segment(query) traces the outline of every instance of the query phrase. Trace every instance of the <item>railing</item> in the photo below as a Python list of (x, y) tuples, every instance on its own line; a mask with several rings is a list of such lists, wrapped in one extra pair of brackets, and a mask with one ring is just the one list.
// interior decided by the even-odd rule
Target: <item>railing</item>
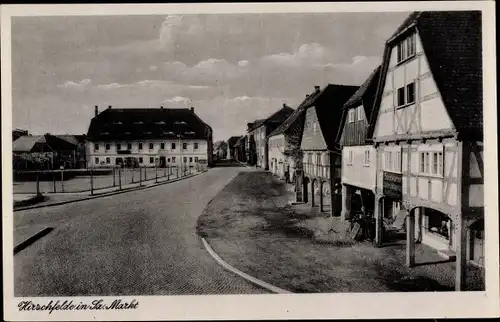
[(88, 193), (92, 194), (125, 189), (141, 186), (145, 184), (164, 182), (182, 178), (197, 173), (201, 172), (207, 169), (207, 164), (201, 163), (190, 163), (192, 164), (172, 165), (168, 165), (165, 167), (140, 167), (126, 168), (118, 166), (102, 167), (74, 170), (49, 170), (27, 171), (14, 171), (14, 175), (13, 190), (14, 194), (36, 194), (59, 193)]

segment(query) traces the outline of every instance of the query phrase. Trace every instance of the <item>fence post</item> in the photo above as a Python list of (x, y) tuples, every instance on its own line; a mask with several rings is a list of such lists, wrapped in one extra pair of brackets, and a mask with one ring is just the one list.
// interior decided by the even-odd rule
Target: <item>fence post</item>
[(144, 170), (144, 181), (147, 181), (147, 168), (145, 165)]
[(166, 170), (167, 174), (167, 181), (171, 180), (170, 179), (170, 176), (171, 168), (167, 166), (169, 168), (165, 168), (169, 170)]
[(179, 168), (176, 164), (176, 171), (177, 173), (176, 178), (179, 178)]
[(40, 193), (39, 184), (39, 172), (37, 169), (37, 176), (36, 187), (37, 195), (41, 194)]
[(156, 161), (155, 163), (155, 183), (158, 183), (158, 179), (157, 166)]
[(115, 175), (116, 169), (113, 165), (112, 171), (113, 179), (113, 187), (116, 187), (116, 182)]
[(167, 165), (164, 165), (164, 177), (168, 176), (167, 175)]
[(53, 179), (53, 189), (54, 191), (52, 192), (56, 193), (56, 184), (55, 171), (50, 172), (52, 173)]
[(118, 173), (119, 185), (119, 190), (123, 189), (122, 188), (121, 179), (121, 164), (118, 169)]
[[(134, 183), (134, 179), (135, 165), (133, 165), (132, 168), (132, 179), (131, 183)], [(139, 169), (140, 171), (140, 167), (139, 165)]]
[(92, 196), (93, 194), (93, 169), (91, 166), (90, 171), (90, 192)]
[(139, 181), (141, 187), (142, 185), (142, 173), (141, 166), (139, 166)]
[(61, 191), (64, 192), (64, 179), (63, 174), (64, 170), (62, 168), (61, 171)]

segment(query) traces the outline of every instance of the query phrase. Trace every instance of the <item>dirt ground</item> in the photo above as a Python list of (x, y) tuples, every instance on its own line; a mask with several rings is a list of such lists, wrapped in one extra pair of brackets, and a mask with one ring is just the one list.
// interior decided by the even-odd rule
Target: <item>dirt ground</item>
[[(289, 206), (292, 194), (288, 186), (267, 172), (261, 171), (241, 173), (212, 200), (198, 220), (198, 233), (205, 238), (219, 255), (230, 264), (248, 274), (279, 287), (299, 293), (334, 292), (409, 292), (432, 291), (454, 291), (455, 263), (443, 260), (435, 251), (424, 245), (417, 245), (416, 254), (416, 267), (410, 269), (405, 266), (405, 248), (404, 241), (391, 243), (379, 248), (374, 247), (370, 242), (353, 242), (342, 237), (338, 219), (311, 209), (309, 205)], [(467, 279), (470, 290), (484, 290), (484, 270), (470, 266), (467, 272)]]

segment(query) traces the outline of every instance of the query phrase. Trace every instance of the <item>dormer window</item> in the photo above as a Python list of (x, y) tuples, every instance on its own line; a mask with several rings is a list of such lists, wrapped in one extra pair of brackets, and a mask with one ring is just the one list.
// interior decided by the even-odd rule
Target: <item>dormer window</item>
[(143, 124), (143, 122), (141, 121), (138, 121), (134, 122), (134, 124)]
[(192, 131), (188, 131), (190, 132), (185, 132), (186, 135), (193, 135), (196, 133)]
[(169, 135), (174, 135), (175, 133), (171, 131), (167, 131), (169, 132), (164, 132), (164, 134)]
[(112, 123), (114, 124), (118, 124), (116, 125), (124, 124), (122, 122), (118, 121), (114, 122)]
[(107, 132), (101, 132), (101, 135), (108, 135), (111, 133)]
[(175, 121), (174, 124), (179, 125), (183, 125), (188, 124), (186, 122), (182, 121)]
[(414, 56), (415, 56), (416, 50), (415, 51), (416, 45), (416, 37), (414, 33), (408, 37), (403, 40), (397, 44), (397, 62), (399, 63), (408, 59)]
[(166, 124), (165, 123), (164, 121), (158, 121), (156, 122), (155, 123), (155, 124), (162, 125)]

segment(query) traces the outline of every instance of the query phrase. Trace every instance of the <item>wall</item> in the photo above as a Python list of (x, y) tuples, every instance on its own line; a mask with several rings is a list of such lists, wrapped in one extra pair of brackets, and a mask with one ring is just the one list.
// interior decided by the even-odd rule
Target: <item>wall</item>
[(283, 177), (284, 175), (284, 166), (286, 157), (283, 153), (285, 146), (285, 138), (283, 134), (281, 134), (269, 138), (268, 144), (269, 148), (269, 170), (274, 174)]
[(344, 126), (342, 130), (342, 134), (340, 140), (340, 146), (346, 146), (365, 145), (366, 134), (367, 130), (368, 124), (363, 105), (362, 105), (349, 109), (356, 111), (355, 118), (354, 122), (350, 122), (348, 115), (346, 115), (346, 120)]
[[(391, 51), (391, 58), (385, 82), (380, 108), (374, 133), (374, 141), (380, 140), (384, 137), (424, 132), (429, 132), (445, 130), (452, 130), (454, 127), (444, 105), (431, 72), (419, 38), (417, 33), (416, 38), (416, 55), (412, 58), (397, 65), (396, 60), (397, 50), (394, 46)], [(403, 86), (415, 80), (415, 103), (401, 108), (396, 108), (397, 102), (397, 88)]]
[[(148, 166), (154, 166), (154, 162), (150, 163), (150, 157), (157, 157), (164, 156), (167, 158), (175, 157), (176, 161), (169, 163), (179, 165), (183, 161), (179, 157), (186, 157), (188, 163), (190, 157), (193, 158), (193, 163), (195, 158), (202, 160), (208, 161), (209, 147), (207, 140), (174, 140), (170, 139), (160, 140), (137, 140), (110, 142), (110, 149), (106, 151), (105, 146), (106, 142), (101, 141), (97, 142), (87, 142), (87, 151), (88, 155), (87, 159), (89, 166), (107, 166), (115, 164), (115, 160), (119, 157), (123, 159), (128, 157), (143, 158), (143, 165)], [(131, 143), (132, 147), (129, 154), (118, 154), (116, 143), (120, 143), (122, 151), (127, 149), (127, 143)], [(94, 144), (99, 143), (99, 150), (94, 152)], [(108, 156), (110, 159), (110, 164), (102, 164)], [(182, 143), (187, 143), (187, 149), (182, 151)], [(139, 145), (140, 141), (143, 145), (143, 149), (139, 151)], [(194, 142), (198, 143), (198, 149), (194, 149)], [(149, 150), (149, 143), (153, 143), (153, 149)], [(161, 150), (161, 143), (165, 143), (165, 149)], [(94, 163), (97, 156), (99, 159), (99, 164)], [(172, 149), (172, 143), (175, 143), (175, 149)]]
[[(344, 146), (342, 150), (342, 183), (370, 190), (374, 190), (376, 186), (376, 149), (370, 145), (366, 145), (364, 146)], [(369, 155), (369, 163), (365, 163), (365, 151), (368, 151)], [(349, 154), (352, 153), (352, 163), (349, 165)]]
[(302, 133), (301, 150), (326, 150), (327, 146), (322, 134), (318, 120), (315, 107), (309, 107), (306, 112), (303, 134)]

